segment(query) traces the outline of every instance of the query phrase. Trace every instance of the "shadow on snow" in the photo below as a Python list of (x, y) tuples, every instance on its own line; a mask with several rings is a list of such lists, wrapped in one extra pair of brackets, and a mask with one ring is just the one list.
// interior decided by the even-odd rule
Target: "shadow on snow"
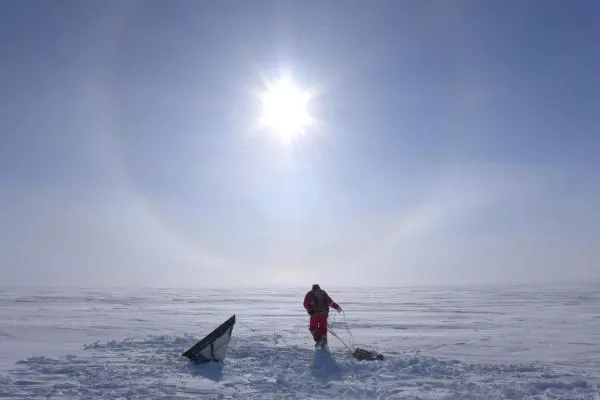
[(224, 365), (221, 363), (213, 363), (199, 364), (191, 363), (186, 367), (189, 373), (194, 376), (201, 376), (215, 382), (219, 382), (223, 376), (223, 371)]
[(322, 381), (338, 380), (342, 380), (342, 370), (340, 366), (333, 357), (331, 353), (327, 350), (318, 350), (320, 351), (315, 351), (311, 368), (312, 375), (316, 378)]

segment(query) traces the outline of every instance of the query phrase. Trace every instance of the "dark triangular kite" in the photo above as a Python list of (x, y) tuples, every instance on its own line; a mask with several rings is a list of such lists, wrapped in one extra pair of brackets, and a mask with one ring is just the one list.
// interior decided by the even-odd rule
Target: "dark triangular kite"
[(205, 337), (185, 352), (182, 355), (197, 363), (205, 363), (213, 361), (217, 362), (224, 360), (226, 355), (228, 346), (232, 333), (235, 322), (235, 314)]

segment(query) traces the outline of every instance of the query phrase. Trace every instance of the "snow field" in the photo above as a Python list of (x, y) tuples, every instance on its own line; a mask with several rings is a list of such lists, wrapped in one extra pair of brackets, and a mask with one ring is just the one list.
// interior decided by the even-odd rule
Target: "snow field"
[[(300, 306), (305, 288), (276, 291), (262, 290), (169, 290), (5, 289), (0, 292), (0, 398), (21, 399), (409, 399), (599, 399), (600, 355), (600, 291), (595, 287), (564, 287), (428, 288), (366, 289), (324, 288), (343, 306), (356, 346), (376, 349), (385, 355), (385, 361), (356, 361), (334, 337), (329, 338), (331, 353), (314, 350), (307, 328), (307, 318)], [(234, 313), (238, 316), (224, 364), (193, 365), (180, 354)], [(343, 315), (331, 315), (332, 325), (344, 340), (351, 341), (343, 326)]]

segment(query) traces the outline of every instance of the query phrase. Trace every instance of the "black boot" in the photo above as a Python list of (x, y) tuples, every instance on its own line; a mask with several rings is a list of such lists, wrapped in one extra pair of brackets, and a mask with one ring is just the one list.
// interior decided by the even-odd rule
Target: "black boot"
[(322, 347), (322, 337), (318, 337), (314, 339), (315, 341), (315, 348), (319, 348)]
[(323, 348), (327, 348), (328, 346), (327, 336), (323, 336), (320, 341), (321, 343), (321, 347)]
[(327, 347), (327, 338), (324, 336), (321, 337), (316, 339), (315, 340), (315, 348), (323, 348)]

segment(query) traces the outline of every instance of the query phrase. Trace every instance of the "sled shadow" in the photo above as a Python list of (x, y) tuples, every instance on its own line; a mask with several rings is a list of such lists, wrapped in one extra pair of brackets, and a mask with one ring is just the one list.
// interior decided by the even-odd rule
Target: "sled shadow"
[(215, 382), (219, 382), (222, 379), (224, 364), (215, 362), (216, 363), (199, 364), (190, 363), (187, 367), (188, 372), (193, 376), (201, 376)]
[(342, 380), (342, 370), (329, 351), (316, 351), (314, 355), (313, 360), (311, 367), (311, 371), (313, 376), (318, 379), (325, 382), (333, 380)]

